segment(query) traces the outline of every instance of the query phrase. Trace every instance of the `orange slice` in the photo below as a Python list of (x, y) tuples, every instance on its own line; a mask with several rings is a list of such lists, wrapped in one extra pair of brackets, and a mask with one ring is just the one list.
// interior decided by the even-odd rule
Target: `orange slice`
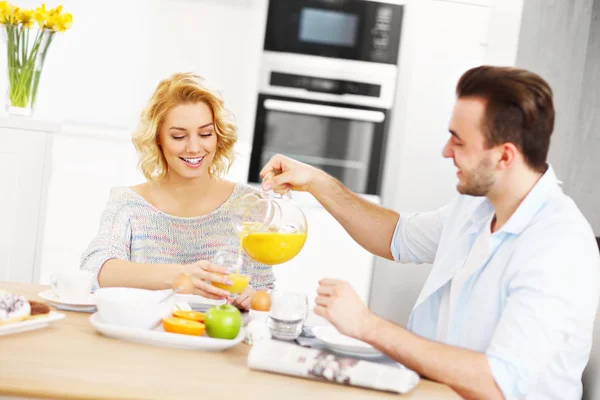
[(173, 312), (173, 317), (177, 317), (185, 319), (194, 321), (203, 322), (205, 318), (205, 317), (204, 313), (199, 312), (195, 311), (181, 310), (177, 310)]
[(170, 317), (163, 319), (163, 327), (166, 332), (189, 335), (200, 336), (204, 333), (205, 329), (205, 325), (199, 322), (181, 318), (175, 317)]

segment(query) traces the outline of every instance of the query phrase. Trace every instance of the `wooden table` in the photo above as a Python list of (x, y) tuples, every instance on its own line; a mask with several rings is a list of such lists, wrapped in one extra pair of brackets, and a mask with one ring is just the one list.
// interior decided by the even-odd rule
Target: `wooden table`
[[(64, 312), (68, 317), (42, 329), (0, 337), (0, 395), (45, 398), (94, 399), (181, 399), (185, 398), (204, 399), (309, 399), (377, 399), (392, 398), (444, 400), (461, 398), (447, 386), (424, 380), (410, 393), (403, 396), (382, 392), (250, 370), (246, 364), (249, 346), (243, 343), (224, 352), (216, 353), (170, 349), (122, 341), (105, 337), (96, 332), (89, 322), (90, 314), (69, 312)], [(0, 289), (26, 296), (30, 300), (40, 300), (36, 294), (48, 288), (46, 286), (0, 282)]]

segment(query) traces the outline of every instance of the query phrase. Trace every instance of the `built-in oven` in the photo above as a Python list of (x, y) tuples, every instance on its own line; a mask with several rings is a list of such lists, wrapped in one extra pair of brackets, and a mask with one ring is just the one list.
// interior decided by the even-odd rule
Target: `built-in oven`
[(388, 118), (388, 110), (346, 104), (309, 100), (261, 94), (258, 100), (258, 107), (250, 164), (250, 182), (259, 182), (259, 174), (261, 169), (274, 154), (283, 154), (321, 169), (338, 179), (354, 192), (368, 194), (379, 194), (382, 172), (383, 151)]
[(358, 0), (271, 0), (269, 4), (264, 48), (268, 51), (301, 54), (379, 63), (396, 64), (398, 55), (403, 6), (380, 1)]
[[(335, 79), (305, 74), (271, 71), (268, 78), (269, 93), (261, 93), (258, 98), (249, 173), (249, 182), (260, 182), (259, 172), (273, 155), (282, 154), (322, 169), (338, 179), (353, 191), (366, 194), (380, 194), (384, 152), (389, 115), (389, 110), (381, 106), (380, 98), (386, 95), (381, 84), (345, 79)], [(360, 104), (371, 98), (372, 105)]]

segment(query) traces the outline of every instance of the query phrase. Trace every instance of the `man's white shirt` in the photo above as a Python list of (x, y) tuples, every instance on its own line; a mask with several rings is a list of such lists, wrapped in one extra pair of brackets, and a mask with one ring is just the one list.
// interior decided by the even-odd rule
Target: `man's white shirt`
[(423, 337), (486, 354), (494, 378), (506, 398), (547, 399), (580, 399), (582, 394), (581, 375), (589, 359), (593, 329), (600, 293), (600, 255), (591, 227), (572, 200), (562, 192), (550, 166), (511, 217), (497, 232), (491, 233), (490, 224), (495, 210), (485, 197), (458, 196), (451, 204), (436, 211), (400, 216), (391, 245), (391, 251), (396, 261), (411, 263), (432, 263), (433, 267), (410, 315), (408, 328)]

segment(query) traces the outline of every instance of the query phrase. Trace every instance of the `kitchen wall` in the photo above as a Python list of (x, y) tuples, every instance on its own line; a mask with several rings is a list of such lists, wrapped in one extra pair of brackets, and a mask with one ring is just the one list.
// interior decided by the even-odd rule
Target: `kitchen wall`
[(580, 107), (577, 117), (579, 128), (577, 138), (577, 149), (574, 155), (575, 163), (566, 178), (565, 191), (575, 200), (584, 214), (588, 218), (600, 245), (600, 186), (598, 182), (600, 174), (600, 161), (597, 156), (600, 152), (600, 94), (600, 0), (594, 0), (591, 18), (584, 74), (582, 84), (582, 95), (579, 103)]
[(552, 137), (549, 158), (559, 178), (564, 181), (563, 190), (572, 197), (591, 224), (596, 236), (600, 236), (600, 186), (597, 181), (600, 174), (600, 162), (597, 157), (600, 152), (600, 86), (600, 0), (580, 0), (572, 1), (550, 0), (527, 0), (523, 12), (523, 27), (520, 34), (519, 47), (516, 65), (537, 72), (549, 82), (553, 90), (556, 113), (555, 129)]

